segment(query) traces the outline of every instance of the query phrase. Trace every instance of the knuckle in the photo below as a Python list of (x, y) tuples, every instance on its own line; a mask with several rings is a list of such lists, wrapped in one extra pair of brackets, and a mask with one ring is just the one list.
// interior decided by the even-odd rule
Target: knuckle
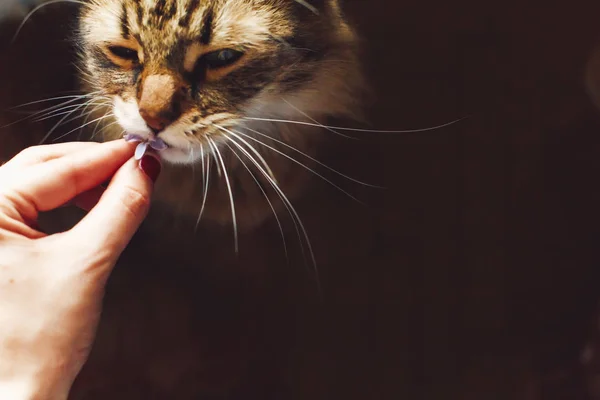
[(22, 159), (36, 159), (40, 157), (43, 152), (43, 147), (38, 145), (34, 146), (33, 146), (26, 148), (19, 153), (18, 154), (15, 158), (18, 157)]
[(145, 215), (149, 207), (150, 201), (149, 195), (145, 194), (141, 191), (131, 186), (125, 186), (121, 195), (121, 202), (126, 211), (132, 215), (137, 218)]

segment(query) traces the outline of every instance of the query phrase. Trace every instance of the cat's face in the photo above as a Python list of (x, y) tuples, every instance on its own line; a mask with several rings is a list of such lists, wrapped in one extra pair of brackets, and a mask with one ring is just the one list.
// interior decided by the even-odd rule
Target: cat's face
[(161, 153), (163, 160), (175, 163), (194, 163), (208, 146), (207, 137), (217, 143), (227, 135), (227, 130), (245, 123), (249, 116), (277, 117), (292, 113), (297, 106), (305, 113), (315, 117), (329, 113), (343, 112), (349, 107), (335, 96), (344, 96), (343, 88), (351, 85), (341, 71), (349, 70), (348, 60), (335, 60), (353, 43), (353, 35), (342, 20), (335, 0), (91, 0), (82, 13), (80, 35), (85, 79), (98, 94), (111, 102), (113, 114), (121, 127), (127, 132), (150, 138), (157, 134), (169, 147)]

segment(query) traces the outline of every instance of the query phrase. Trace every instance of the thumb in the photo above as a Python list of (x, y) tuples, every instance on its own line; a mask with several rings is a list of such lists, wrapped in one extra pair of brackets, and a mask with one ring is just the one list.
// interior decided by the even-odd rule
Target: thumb
[(148, 153), (139, 161), (131, 159), (118, 170), (97, 204), (80, 223), (69, 232), (77, 237), (89, 239), (94, 250), (114, 261), (118, 258), (128, 244), (148, 213), (154, 182), (160, 173), (161, 165), (157, 156)]

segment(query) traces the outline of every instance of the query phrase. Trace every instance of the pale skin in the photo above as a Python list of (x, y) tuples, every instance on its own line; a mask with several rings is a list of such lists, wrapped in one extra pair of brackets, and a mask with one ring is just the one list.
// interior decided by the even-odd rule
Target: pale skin
[[(157, 173), (144, 172), (132, 157), (135, 145), (119, 140), (107, 143), (71, 143), (34, 147), (23, 152), (0, 167), (0, 399), (23, 400), (63, 400), (67, 398), (71, 385), (86, 361), (93, 343), (101, 311), (105, 284), (118, 258), (129, 242), (148, 212), (153, 186)], [(36, 222), (39, 212), (55, 209), (69, 203), (91, 210), (82, 221), (70, 231), (48, 236), (38, 229)], [(100, 185), (109, 180), (110, 184), (105, 191)]]

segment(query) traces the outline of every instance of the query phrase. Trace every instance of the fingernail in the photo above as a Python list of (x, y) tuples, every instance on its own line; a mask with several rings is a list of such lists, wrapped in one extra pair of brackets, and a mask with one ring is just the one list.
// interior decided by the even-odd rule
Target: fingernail
[(156, 157), (149, 154), (145, 154), (141, 159), (139, 163), (140, 167), (149, 178), (155, 183), (160, 173), (162, 168), (160, 160)]

